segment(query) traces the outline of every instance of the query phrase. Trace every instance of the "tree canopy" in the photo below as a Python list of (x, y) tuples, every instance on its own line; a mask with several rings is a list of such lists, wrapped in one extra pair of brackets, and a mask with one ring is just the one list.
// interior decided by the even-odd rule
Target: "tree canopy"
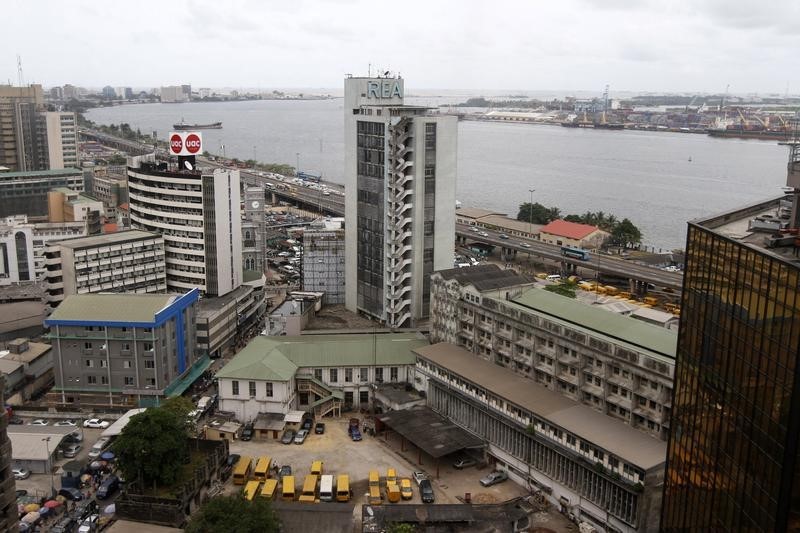
[(641, 243), (642, 233), (629, 219), (625, 218), (620, 222), (615, 215), (601, 211), (595, 212), (588, 211), (583, 214), (569, 214), (562, 217), (559, 207), (547, 207), (539, 203), (524, 203), (519, 206), (517, 220), (539, 224), (545, 224), (560, 218), (567, 221), (595, 226), (611, 234), (611, 244), (628, 247)]
[(545, 286), (544, 289), (550, 292), (561, 295), (566, 297), (576, 299), (576, 294), (577, 284), (568, 280), (563, 282)]
[(611, 238), (613, 243), (626, 247), (635, 245), (641, 242), (642, 235), (639, 229), (628, 219), (624, 218), (622, 221), (615, 225), (611, 232)]
[(240, 493), (235, 495), (215, 497), (201, 506), (199, 510), (191, 515), (190, 520), (184, 531), (188, 533), (209, 533), (234, 531), (238, 533), (278, 533), (280, 523), (270, 504), (266, 499), (257, 497), (250, 501), (246, 500)]
[(556, 207), (547, 207), (537, 202), (532, 204), (528, 202), (520, 205), (516, 220), (518, 220), (535, 224), (546, 224), (561, 217), (560, 209)]
[(117, 462), (126, 479), (140, 479), (144, 487), (152, 484), (163, 485), (170, 485), (177, 481), (184, 463), (188, 459), (186, 415), (183, 411), (184, 405), (180, 402), (170, 403), (171, 399), (165, 406), (150, 408), (132, 417), (111, 447), (117, 456)]

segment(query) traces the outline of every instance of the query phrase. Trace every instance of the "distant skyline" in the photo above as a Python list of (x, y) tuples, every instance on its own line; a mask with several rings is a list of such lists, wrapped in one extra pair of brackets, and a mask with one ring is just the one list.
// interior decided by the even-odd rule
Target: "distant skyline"
[(195, 88), (340, 88), (345, 74), (367, 75), (367, 66), (402, 73), (409, 90), (524, 91), (588, 91), (599, 94), (607, 83), (613, 92), (724, 93), (728, 85), (732, 94), (800, 94), (800, 71), (798, 67), (800, 1), (780, 0), (759, 4), (737, 0), (679, 0), (671, 3), (655, 0), (563, 0), (559, 2), (502, 1), (498, 2), (410, 0), (388, 4), (361, 0), (270, 2), (244, 0), (228, 3), (211, 0), (101, 4), (82, 0), (69, 2), (11, 0), (3, 3), (4, 27), (0, 35), (0, 83), (18, 83), (16, 55), (22, 56), (25, 83), (55, 85), (152, 87), (188, 83)]

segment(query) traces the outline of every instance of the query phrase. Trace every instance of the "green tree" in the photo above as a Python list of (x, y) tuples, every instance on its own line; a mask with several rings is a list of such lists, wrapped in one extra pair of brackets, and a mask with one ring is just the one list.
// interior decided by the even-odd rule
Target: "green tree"
[(114, 165), (122, 165), (126, 164), (127, 160), (125, 156), (118, 154), (113, 154), (108, 160), (109, 164)]
[(278, 533), (281, 523), (266, 499), (257, 497), (250, 501), (246, 500), (240, 493), (235, 495), (215, 497), (200, 507), (198, 511), (191, 515), (189, 522), (184, 531), (188, 533), (214, 533), (219, 532), (256, 533)]
[(612, 242), (618, 245), (627, 247), (636, 245), (641, 243), (642, 233), (629, 219), (625, 218), (622, 221), (615, 225), (611, 232), (611, 238)]
[(577, 284), (569, 281), (565, 281), (565, 282), (549, 285), (543, 288), (546, 290), (554, 293), (563, 296), (575, 299), (576, 295)]
[(202, 156), (208, 158), (210, 155), (210, 153), (206, 150), (205, 149), (202, 153)]
[(414, 533), (418, 530), (413, 524), (405, 523), (392, 523), (387, 526), (386, 533)]
[(178, 414), (178, 408), (167, 407), (150, 408), (132, 417), (112, 446), (113, 450), (117, 456), (117, 463), (126, 479), (141, 479), (143, 486), (158, 485), (170, 485), (177, 481), (183, 465), (188, 456), (186, 419)]
[(537, 202), (538, 203), (531, 204), (526, 202), (520, 205), (516, 219), (525, 222), (530, 222), (536, 224), (546, 224), (557, 219), (562, 215), (558, 207), (547, 207)]

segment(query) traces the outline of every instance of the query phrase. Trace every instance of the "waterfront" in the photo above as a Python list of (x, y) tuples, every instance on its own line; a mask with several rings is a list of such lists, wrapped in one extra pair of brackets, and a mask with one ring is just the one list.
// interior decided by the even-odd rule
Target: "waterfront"
[[(529, 188), (535, 189), (534, 201), (560, 207), (563, 214), (600, 210), (630, 219), (643, 231), (646, 244), (666, 249), (683, 248), (688, 220), (780, 194), (779, 187), (785, 183), (787, 150), (774, 142), (711, 138), (704, 135), (635, 131), (607, 131), (531, 125), (466, 121), (459, 123), (459, 145), (457, 198), (466, 206), (481, 206), (515, 215), (519, 204), (530, 200)], [(192, 123), (223, 121), (223, 129), (203, 131), (208, 151), (220, 153), (224, 144), (226, 156), (263, 161), (295, 165), (299, 156), (301, 170), (321, 172), (328, 181), (343, 182), (343, 115), (341, 99), (297, 101), (270, 100), (223, 103), (149, 104), (91, 109), (85, 115), (99, 124), (126, 122), (144, 132), (157, 131), (161, 139), (181, 117)], [(462, 97), (406, 98), (409, 104), (437, 105), (463, 101)]]

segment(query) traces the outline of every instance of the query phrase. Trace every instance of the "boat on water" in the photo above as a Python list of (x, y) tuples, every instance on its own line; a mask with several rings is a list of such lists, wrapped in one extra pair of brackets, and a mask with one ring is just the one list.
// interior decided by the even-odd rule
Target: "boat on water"
[(222, 129), (222, 122), (217, 122), (206, 124), (186, 124), (183, 120), (179, 123), (173, 124), (173, 128), (176, 130), (184, 130), (207, 129)]
[(709, 136), (727, 138), (736, 138), (751, 139), (787, 141), (793, 137), (793, 132), (788, 130), (768, 130), (764, 129), (758, 130), (752, 130), (727, 127), (729, 128), (714, 128), (706, 130)]
[(594, 126), (595, 129), (621, 130), (625, 127), (623, 123), (595, 123)]

